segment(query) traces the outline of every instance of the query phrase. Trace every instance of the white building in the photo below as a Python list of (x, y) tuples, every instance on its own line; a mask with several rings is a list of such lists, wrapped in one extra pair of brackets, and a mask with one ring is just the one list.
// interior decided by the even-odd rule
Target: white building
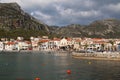
[(55, 50), (59, 49), (60, 43), (60, 39), (55, 39), (51, 40), (47, 39), (44, 39), (40, 40), (40, 42), (41, 43), (39, 47), (41, 51), (42, 50)]
[(42, 42), (39, 46), (39, 50), (48, 50), (48, 42), (44, 42), (43, 44)]
[(17, 42), (16, 47), (18, 50), (28, 50), (31, 45), (24, 41), (25, 42)]
[(4, 46), (3, 42), (0, 42), (0, 50), (1, 52), (4, 48)]
[(48, 48), (56, 50), (59, 49), (60, 45), (60, 39), (52, 39), (54, 40), (50, 40), (48, 43)]
[(64, 38), (60, 40), (60, 45), (58, 46), (63, 47), (68, 45), (68, 43), (67, 39)]
[(15, 47), (15, 43), (14, 42), (6, 41), (5, 44), (5, 49), (3, 50), (8, 51), (12, 51)]
[(16, 39), (21, 41), (25, 39), (22, 37), (16, 37), (18, 38)]
[(30, 37), (31, 42), (32, 46), (32, 49), (35, 50), (39, 50), (39, 42), (40, 38)]

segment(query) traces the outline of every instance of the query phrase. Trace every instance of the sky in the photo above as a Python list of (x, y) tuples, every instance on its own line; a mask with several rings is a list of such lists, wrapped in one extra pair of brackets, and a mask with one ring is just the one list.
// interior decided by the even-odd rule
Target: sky
[(41, 21), (49, 25), (66, 26), (66, 25), (75, 24), (87, 25), (96, 20), (99, 20), (113, 18), (120, 19), (120, 0), (0, 0), (0, 2), (5, 3), (13, 2), (17, 2), (21, 7), (23, 10), (36, 18)]

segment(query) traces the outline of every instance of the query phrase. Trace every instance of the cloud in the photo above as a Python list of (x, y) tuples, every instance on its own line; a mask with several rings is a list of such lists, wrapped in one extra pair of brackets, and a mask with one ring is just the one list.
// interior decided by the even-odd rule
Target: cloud
[(44, 14), (38, 11), (33, 12), (31, 13), (34, 17), (34, 15), (39, 16), (42, 18), (49, 19), (51, 18), (51, 16)]
[(93, 21), (96, 20), (108, 18), (120, 18), (119, 14), (120, 12), (120, 0), (73, 0), (75, 1), (71, 0), (1, 0), (1, 2), (17, 2), (22, 8), (26, 12), (30, 14), (40, 20), (49, 25), (58, 25), (63, 26), (61, 25), (76, 24), (88, 24)]
[(30, 14), (36, 18), (39, 18), (45, 21), (47, 22), (45, 23), (51, 24), (50, 19), (51, 21), (52, 16), (48, 15), (38, 11), (35, 11)]
[(116, 12), (120, 12), (120, 3), (116, 3), (118, 4), (110, 4), (107, 6), (105, 8), (111, 11)]
[(15, 2), (22, 5), (22, 3), (23, 5), (22, 0), (1, 0), (2, 3), (6, 3)]

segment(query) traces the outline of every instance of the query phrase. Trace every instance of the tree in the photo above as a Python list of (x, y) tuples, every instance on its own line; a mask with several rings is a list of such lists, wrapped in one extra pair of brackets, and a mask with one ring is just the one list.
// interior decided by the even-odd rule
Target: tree
[(82, 44), (81, 46), (81, 42), (79, 42), (79, 48), (81, 48)]
[(101, 50), (104, 50), (105, 45), (103, 44), (101, 44)]
[(87, 42), (84, 46), (84, 49), (87, 50), (88, 45)]
[(112, 46), (111, 45), (112, 52), (114, 49), (113, 50), (114, 47), (114, 42), (115, 41), (111, 40), (109, 42)]

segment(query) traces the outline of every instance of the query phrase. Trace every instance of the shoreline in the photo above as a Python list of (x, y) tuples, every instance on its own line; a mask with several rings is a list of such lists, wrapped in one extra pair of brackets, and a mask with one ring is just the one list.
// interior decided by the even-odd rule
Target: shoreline
[(12, 53), (16, 52), (19, 53), (23, 52), (27, 53), (25, 52), (31, 52), (36, 53), (37, 52), (38, 53), (43, 52), (41, 53), (54, 54), (62, 54), (60, 55), (65, 54), (71, 54), (72, 57), (78, 59), (83, 59), (96, 60), (105, 60), (116, 61), (120, 61), (120, 53), (116, 52), (118, 53), (114, 52), (110, 53), (72, 53), (72, 54), (66, 51), (46, 51), (32, 50), (22, 50), (20, 51), (15, 50), (11, 51), (0, 51), (1, 52), (6, 52), (4, 53), (9, 52), (7, 53), (11, 52), (9, 53), (14, 52)]
[(111, 53), (73, 53), (72, 56), (74, 58), (81, 59), (85, 59), (98, 60), (109, 60), (116, 61), (120, 61), (120, 53), (113, 52)]
[(76, 56), (71, 56), (74, 58), (78, 59), (82, 59), (95, 60), (103, 60), (116, 61), (120, 61), (120, 58), (109, 58), (97, 57), (88, 57)]
[(1, 52), (11, 52), (9, 53), (14, 52), (19, 52), (17, 53), (26, 52), (34, 52), (32, 53), (37, 52), (50, 53), (54, 53), (63, 54), (70, 53), (72, 52), (64, 51), (50, 51), (38, 50), (18, 50), (20, 51), (16, 50), (2, 50), (4, 51), (0, 51)]

